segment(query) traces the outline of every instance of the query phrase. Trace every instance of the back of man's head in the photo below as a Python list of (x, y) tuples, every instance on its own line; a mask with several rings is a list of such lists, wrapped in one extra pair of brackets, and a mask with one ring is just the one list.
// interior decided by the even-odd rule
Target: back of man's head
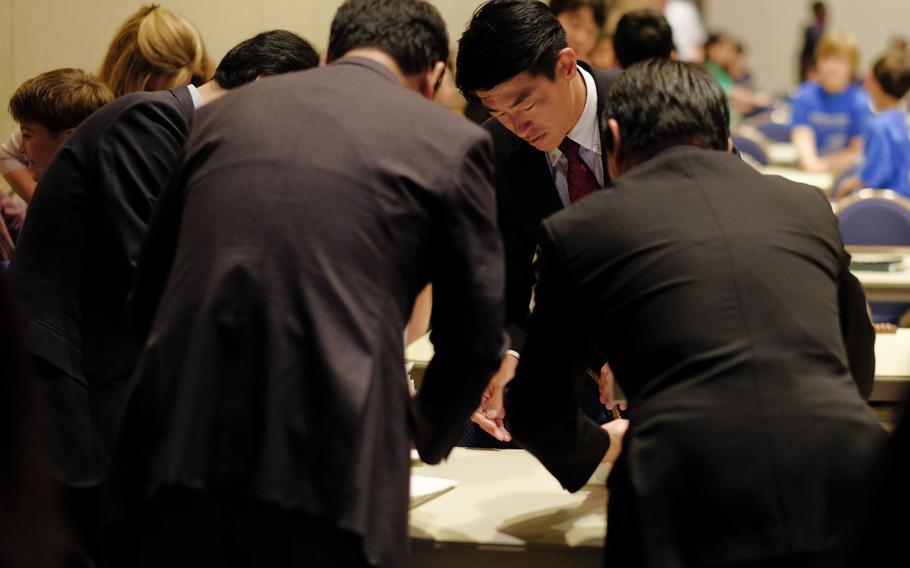
[(347, 0), (338, 10), (332, 22), (327, 57), (329, 63), (336, 61), (355, 49), (377, 49), (392, 57), (405, 76), (414, 76), (433, 68), (438, 62), (447, 62), (449, 54), (448, 37), (444, 21), (436, 8), (423, 0)]
[(113, 94), (106, 84), (96, 77), (78, 69), (65, 68), (46, 72), (26, 81), (19, 86), (11, 98), (9, 105), (10, 114), (17, 123), (30, 122), (42, 125), (52, 134), (75, 128), (86, 118), (99, 108), (113, 99)]
[(621, 68), (627, 68), (642, 61), (652, 58), (660, 58), (669, 59), (675, 49), (673, 39), (672, 31), (668, 22), (663, 15), (648, 9), (631, 11), (622, 16), (617, 25), (613, 38), (615, 56)]
[(456, 83), (466, 98), (477, 101), (477, 91), (487, 91), (525, 72), (534, 77), (543, 75), (552, 80), (555, 76), (557, 59), (560, 51), (568, 46), (565, 30), (546, 5), (536, 0), (492, 0), (479, 8), (474, 14), (466, 30), (460, 39), (456, 67)]
[(296, 34), (285, 30), (274, 30), (261, 33), (236, 45), (222, 59), (215, 72), (214, 79), (222, 89), (232, 89), (254, 81), (258, 78), (307, 69), (318, 66), (319, 56), (314, 47), (304, 39)]
[(910, 90), (910, 60), (905, 53), (890, 53), (878, 58), (873, 67), (873, 76), (885, 94), (896, 100), (902, 99)]
[[(659, 152), (672, 146), (687, 144), (713, 150), (726, 150), (728, 146), (730, 117), (723, 89), (708, 73), (696, 65), (664, 59), (649, 59), (620, 73), (608, 92), (604, 110), (605, 117), (618, 123), (620, 135), (620, 152), (624, 161), (631, 164), (643, 163)], [(608, 152), (614, 152), (614, 141), (611, 132), (605, 132), (604, 145)]]

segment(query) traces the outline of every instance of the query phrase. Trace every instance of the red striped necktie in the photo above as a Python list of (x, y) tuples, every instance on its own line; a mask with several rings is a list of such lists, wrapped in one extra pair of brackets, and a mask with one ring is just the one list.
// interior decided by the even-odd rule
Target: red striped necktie
[(580, 149), (580, 145), (576, 142), (566, 137), (559, 146), (560, 151), (565, 155), (568, 161), (567, 176), (567, 183), (570, 202), (573, 203), (585, 197), (600, 187), (595, 175), (588, 166), (584, 163), (579, 154)]

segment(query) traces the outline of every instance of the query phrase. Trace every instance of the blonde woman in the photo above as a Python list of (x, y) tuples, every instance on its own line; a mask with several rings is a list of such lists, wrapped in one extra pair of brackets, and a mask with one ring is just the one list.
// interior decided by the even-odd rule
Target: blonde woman
[[(158, 5), (149, 4), (143, 6), (126, 20), (115, 33), (98, 75), (110, 88), (116, 97), (132, 92), (160, 90), (190, 84), (201, 85), (211, 78), (213, 67), (199, 32), (190, 21)], [(30, 201), (36, 184), (26, 170), (27, 162), (18, 150), (21, 144), (21, 134), (17, 131), (0, 148), (0, 172), (18, 196), (26, 202)], [(0, 198), (0, 207), (13, 209), (8, 199)]]
[(99, 77), (107, 83), (116, 96), (138, 91), (155, 91), (193, 83), (198, 86), (210, 79), (213, 70), (202, 39), (194, 25), (184, 18), (160, 6), (150, 4), (143, 6), (122, 24), (116, 33), (99, 72)]

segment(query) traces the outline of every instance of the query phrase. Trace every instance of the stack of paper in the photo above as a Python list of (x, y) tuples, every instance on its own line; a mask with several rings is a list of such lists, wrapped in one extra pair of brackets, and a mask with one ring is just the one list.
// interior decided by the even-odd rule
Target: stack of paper
[(457, 486), (458, 482), (454, 480), (416, 475), (412, 475), (410, 481), (410, 508), (413, 508), (445, 493)]

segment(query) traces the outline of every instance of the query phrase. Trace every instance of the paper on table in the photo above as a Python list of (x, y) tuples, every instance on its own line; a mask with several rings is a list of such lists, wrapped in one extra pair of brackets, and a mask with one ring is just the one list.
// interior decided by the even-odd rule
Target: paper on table
[(454, 480), (416, 475), (412, 475), (410, 481), (410, 508), (413, 508), (445, 493), (457, 486), (458, 482)]
[(875, 347), (876, 363), (875, 375), (880, 377), (889, 376), (905, 377), (910, 376), (910, 343), (910, 330), (899, 329), (896, 334), (877, 334)]

